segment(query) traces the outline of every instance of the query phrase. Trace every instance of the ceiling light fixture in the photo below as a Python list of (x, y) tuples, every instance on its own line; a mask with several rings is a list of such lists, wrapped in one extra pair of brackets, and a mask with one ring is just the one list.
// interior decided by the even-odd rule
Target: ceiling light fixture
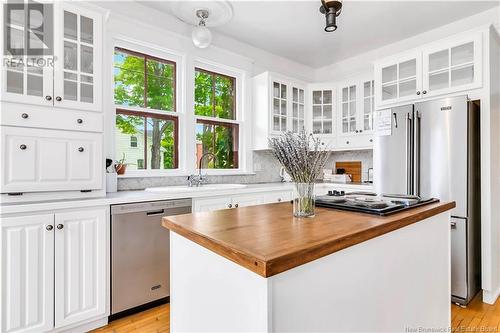
[(205, 22), (209, 16), (209, 11), (206, 9), (199, 9), (196, 11), (196, 15), (200, 20), (198, 24), (192, 31), (192, 40), (195, 46), (199, 48), (207, 48), (210, 44), (212, 40), (212, 35), (210, 30), (206, 26)]
[(326, 21), (326, 25), (324, 29), (327, 32), (332, 32), (337, 30), (336, 17), (340, 15), (342, 7), (342, 0), (321, 0), (322, 5), (319, 10), (321, 13), (325, 15)]

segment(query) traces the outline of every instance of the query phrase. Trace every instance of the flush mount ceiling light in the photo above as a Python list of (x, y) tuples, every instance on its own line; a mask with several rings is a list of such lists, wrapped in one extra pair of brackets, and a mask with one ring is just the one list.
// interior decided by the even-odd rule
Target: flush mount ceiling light
[(210, 44), (212, 40), (212, 35), (210, 30), (206, 26), (206, 21), (209, 16), (209, 11), (206, 9), (200, 9), (196, 11), (196, 15), (200, 20), (198, 25), (192, 31), (192, 40), (195, 46), (199, 48), (207, 48)]
[(320, 8), (320, 12), (325, 15), (326, 23), (324, 30), (327, 32), (332, 32), (337, 30), (336, 17), (340, 15), (342, 7), (342, 0), (321, 0), (322, 4)]
[(212, 32), (208, 29), (210, 28), (222, 25), (226, 23), (232, 18), (233, 12), (232, 7), (227, 0), (215, 0), (209, 1), (205, 0), (203, 1), (173, 1), (169, 2), (173, 14), (180, 20), (186, 23), (194, 26), (191, 37), (195, 46), (199, 48), (205, 48), (209, 46), (212, 40)]

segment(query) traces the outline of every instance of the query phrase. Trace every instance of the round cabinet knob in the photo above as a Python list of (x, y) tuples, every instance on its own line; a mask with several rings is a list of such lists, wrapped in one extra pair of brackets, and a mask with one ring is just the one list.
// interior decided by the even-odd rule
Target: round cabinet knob
[(78, 120), (77, 118), (77, 123), (80, 124), (84, 123), (83, 122), (83, 120), (79, 118)]
[(51, 225), (47, 225), (46, 228), (47, 231), (49, 231), (53, 230), (53, 226)]
[(51, 101), (52, 100), (52, 96), (47, 95), (46, 97), (45, 95), (45, 99), (48, 101)]
[(30, 116), (26, 113), (22, 113), (21, 117), (24, 119), (30, 118), (28, 117)]
[(362, 131), (364, 130), (359, 130), (360, 133), (364, 132)]
[(28, 147), (24, 144), (21, 144), (20, 147), (21, 150), (24, 150)]
[(369, 142), (373, 142), (373, 139), (370, 139)]
[(420, 95), (420, 91), (417, 91), (416, 94), (419, 95)]
[(280, 198), (278, 198), (277, 201), (280, 202), (283, 200)]
[(228, 208), (232, 208), (232, 204), (228, 204)]
[(84, 148), (83, 147), (79, 147), (78, 150), (79, 152), (83, 152), (84, 150)]
[(56, 101), (62, 101), (62, 98), (59, 96), (57, 96), (56, 99)]
[(425, 94), (428, 92), (425, 90), (423, 90), (422, 93)]
[(346, 144), (349, 144), (349, 141), (346, 141)]
[(57, 227), (57, 229), (60, 229), (58, 230), (63, 229), (64, 225), (62, 224), (58, 224)]

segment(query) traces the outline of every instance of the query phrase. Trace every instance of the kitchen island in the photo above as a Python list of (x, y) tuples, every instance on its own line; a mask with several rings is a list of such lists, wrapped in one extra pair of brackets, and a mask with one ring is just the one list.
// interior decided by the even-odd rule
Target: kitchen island
[(172, 332), (223, 332), (289, 332), (402, 331), (415, 328), (447, 328), (450, 324), (450, 260), (449, 211), (455, 203), (435, 203), (415, 208), (385, 217), (321, 208), (317, 208), (315, 218), (293, 219), (291, 203), (280, 203), (165, 217), (162, 225), (170, 230), (171, 264), (170, 283)]

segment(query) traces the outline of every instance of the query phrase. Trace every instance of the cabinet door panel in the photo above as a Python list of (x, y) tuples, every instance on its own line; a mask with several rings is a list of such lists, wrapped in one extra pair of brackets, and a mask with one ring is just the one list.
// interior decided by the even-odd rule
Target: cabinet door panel
[(106, 291), (106, 208), (96, 210), (78, 211), (55, 214), (55, 264), (57, 268), (55, 275), (55, 328), (60, 327), (105, 314)]
[(102, 135), (94, 133), (74, 132), (47, 130), (2, 126), (2, 157), (0, 161), (2, 172), (6, 176), (1, 178), (2, 182), (1, 193), (49, 191), (90, 190), (102, 188)]
[(54, 263), (53, 258), (54, 252), (54, 231), (45, 229), (48, 225), (53, 226), (54, 218), (51, 214), (20, 217), (3, 218), (1, 223), (2, 279), (2, 332), (10, 333), (19, 332), (42, 332), (51, 330), (53, 326), (53, 281)]
[(231, 198), (229, 197), (221, 197), (221, 198), (199, 199), (194, 199), (193, 202), (193, 211), (196, 212), (205, 212), (217, 210), (230, 208), (230, 204), (232, 208), (232, 205)]
[(101, 87), (102, 31), (102, 18), (100, 14), (68, 3), (56, 2), (55, 7), (56, 18), (55, 41), (55, 55), (61, 60), (56, 62), (54, 77), (54, 84), (55, 106), (96, 111), (101, 111)]
[(232, 201), (233, 207), (243, 207), (257, 205), (264, 203), (263, 197), (262, 194), (258, 193), (256, 194), (251, 194), (234, 196), (232, 197)]

